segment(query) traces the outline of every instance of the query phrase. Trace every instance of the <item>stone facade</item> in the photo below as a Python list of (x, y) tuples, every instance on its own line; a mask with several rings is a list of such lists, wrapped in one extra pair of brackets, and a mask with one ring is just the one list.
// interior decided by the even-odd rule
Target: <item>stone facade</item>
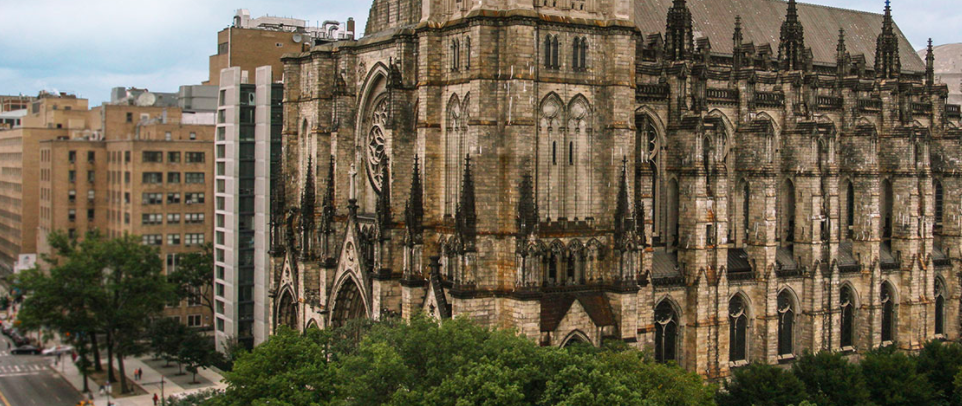
[[(409, 316), (420, 309), (439, 318), (465, 316), (492, 327), (511, 327), (543, 345), (622, 340), (713, 379), (746, 362), (787, 362), (805, 350), (863, 351), (886, 344), (915, 350), (928, 338), (959, 338), (959, 263), (962, 245), (959, 107), (946, 104), (947, 89), (932, 80), (932, 61), (918, 59), (893, 23), (888, 6), (883, 16), (816, 6), (754, 0), (736, 9), (733, 1), (535, 1), (375, 0), (365, 38), (322, 46), (284, 57), (285, 100), (283, 166), (272, 194), (273, 322), (298, 328), (337, 326), (354, 317)], [(762, 42), (775, 36), (779, 26), (760, 15), (782, 15), (779, 43)], [(853, 34), (838, 33), (836, 24), (853, 26)], [(753, 18), (721, 18), (744, 11)]]

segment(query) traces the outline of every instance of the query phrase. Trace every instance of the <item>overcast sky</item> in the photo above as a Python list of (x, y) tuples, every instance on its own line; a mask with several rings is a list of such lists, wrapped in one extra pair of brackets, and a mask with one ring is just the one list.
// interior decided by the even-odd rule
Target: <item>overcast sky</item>
[[(342, 21), (354, 16), (358, 31), (363, 31), (371, 1), (367, 0), (124, 0), (88, 0), (83, 2), (60, 0), (0, 0), (0, 94), (17, 94), (34, 95), (43, 90), (71, 92), (90, 99), (92, 106), (110, 98), (109, 91), (114, 86), (145, 87), (154, 91), (174, 91), (182, 84), (198, 84), (208, 77), (208, 56), (216, 52), (216, 32), (230, 25), (235, 9), (248, 8), (254, 18), (265, 14), (295, 17), (315, 22), (332, 19)], [(936, 44), (962, 42), (962, 8), (959, 0), (896, 0), (893, 5), (896, 22), (917, 49), (923, 48), (928, 37), (933, 37)], [(881, 13), (883, 0), (812, 0), (806, 2)]]

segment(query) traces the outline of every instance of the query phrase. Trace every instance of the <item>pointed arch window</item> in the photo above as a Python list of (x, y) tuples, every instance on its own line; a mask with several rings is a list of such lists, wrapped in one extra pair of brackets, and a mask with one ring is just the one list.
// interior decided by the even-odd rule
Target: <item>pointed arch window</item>
[(840, 289), (839, 302), (841, 312), (840, 347), (854, 347), (854, 342), (855, 330), (854, 326), (855, 316), (855, 296), (851, 286), (845, 285)]
[(894, 341), (895, 315), (895, 302), (893, 292), (891, 286), (886, 282), (884, 282), (881, 287), (880, 294), (880, 299), (882, 307), (881, 334), (882, 343)]
[(458, 71), (460, 63), (460, 44), (458, 40), (454, 39), (451, 46), (451, 71)]
[(934, 295), (935, 299), (935, 310), (934, 314), (935, 318), (935, 335), (945, 335), (945, 289), (944, 284), (941, 278), (936, 278), (934, 287), (935, 291)]
[(795, 313), (796, 313), (791, 295), (787, 290), (783, 290), (777, 297), (778, 336), (778, 344), (777, 348), (779, 356), (790, 356), (794, 354)]
[(729, 355), (729, 361), (732, 362), (747, 361), (748, 337), (748, 324), (747, 305), (741, 295), (736, 295), (729, 301), (729, 316), (730, 332)]
[(544, 65), (545, 68), (552, 68), (551, 49), (551, 35), (545, 36), (543, 49)]
[(465, 49), (466, 47), (465, 54), (466, 57), (465, 62), (465, 69), (470, 69), (471, 67), (471, 58), (472, 46), (472, 42), (470, 37), (465, 38)]
[(664, 299), (655, 309), (655, 357), (657, 362), (667, 362), (677, 360), (676, 347), (678, 336), (678, 316), (670, 302)]
[(941, 181), (936, 181), (934, 186), (935, 212), (935, 217), (934, 221), (936, 230), (941, 231), (942, 226), (943, 222), (944, 210), (944, 191), (943, 186)]
[(651, 172), (650, 194), (652, 199), (653, 227), (654, 233), (658, 233), (662, 224), (660, 213), (663, 203), (659, 193), (659, 165), (655, 164), (658, 159), (659, 143), (658, 135), (653, 123), (651, 117), (646, 114), (638, 114), (635, 118), (636, 131), (635, 140), (635, 164), (636, 168), (641, 168), (647, 163)]
[(750, 210), (751, 198), (750, 185), (747, 181), (743, 183), (742, 198), (742, 246), (747, 245), (749, 234), (750, 236), (750, 219), (751, 214)]
[(551, 50), (552, 56), (552, 68), (557, 70), (560, 66), (559, 59), (559, 43), (558, 36), (554, 35), (552, 38)]
[(855, 205), (855, 200), (854, 185), (850, 180), (847, 184), (846, 199), (846, 222), (848, 231), (847, 235), (850, 239), (854, 233)]

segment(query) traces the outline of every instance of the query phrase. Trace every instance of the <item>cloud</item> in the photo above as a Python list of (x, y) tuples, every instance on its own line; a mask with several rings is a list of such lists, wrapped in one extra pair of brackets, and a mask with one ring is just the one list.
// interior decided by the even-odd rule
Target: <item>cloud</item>
[[(0, 1), (0, 94), (35, 94), (40, 90), (56, 89), (76, 92), (90, 99), (92, 105), (108, 99), (110, 88), (117, 86), (138, 86), (160, 91), (175, 91), (180, 84), (196, 84), (207, 79), (208, 56), (216, 52), (216, 33), (230, 24), (236, 8), (245, 7), (256, 17), (266, 14), (299, 18), (315, 24), (328, 20), (344, 21), (349, 17), (355, 17), (359, 36), (364, 28), (371, 0), (340, 1), (336, 0), (293, 0), (289, 1), (251, 0), (240, 3), (224, 0), (88, 0), (83, 2), (60, 0)], [(916, 48), (923, 48), (928, 37), (933, 37), (936, 44), (962, 42), (962, 8), (958, 7), (958, 0), (927, 0), (923, 6), (914, 6), (905, 1), (897, 1), (893, 6), (896, 22)], [(884, 5), (882, 0), (814, 0), (808, 2), (880, 13)]]

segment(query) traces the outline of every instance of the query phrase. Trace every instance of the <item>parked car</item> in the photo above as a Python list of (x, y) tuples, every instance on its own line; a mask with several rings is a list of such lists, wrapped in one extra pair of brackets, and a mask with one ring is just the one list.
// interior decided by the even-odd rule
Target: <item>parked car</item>
[(32, 345), (24, 345), (16, 348), (11, 351), (12, 354), (19, 355), (38, 355), (42, 353), (42, 349)]

